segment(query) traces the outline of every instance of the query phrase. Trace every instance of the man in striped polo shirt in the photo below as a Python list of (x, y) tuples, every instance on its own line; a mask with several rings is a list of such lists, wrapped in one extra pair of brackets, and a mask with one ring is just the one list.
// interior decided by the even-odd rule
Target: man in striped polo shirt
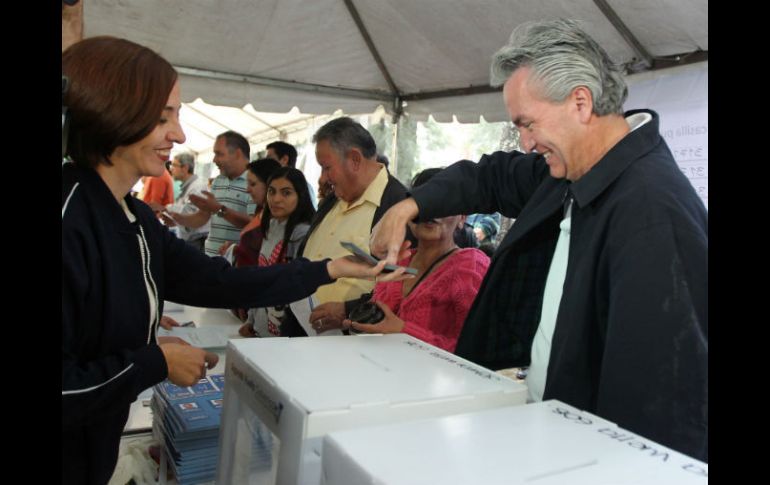
[(227, 131), (217, 136), (214, 146), (214, 162), (220, 170), (220, 175), (214, 179), (210, 192), (203, 192), (204, 197), (190, 195), (190, 200), (200, 211), (201, 217), (211, 221), (210, 231), (205, 243), (205, 253), (210, 256), (217, 256), (219, 248), (227, 241), (235, 243), (239, 241), (240, 231), (252, 218), (255, 207), (247, 190), (247, 181), (246, 174), (250, 153), (250, 146), (245, 137), (235, 131)]

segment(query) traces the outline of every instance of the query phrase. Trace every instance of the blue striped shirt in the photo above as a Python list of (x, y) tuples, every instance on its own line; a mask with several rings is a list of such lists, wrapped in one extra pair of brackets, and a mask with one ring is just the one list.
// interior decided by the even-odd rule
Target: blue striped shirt
[[(231, 180), (222, 174), (216, 177), (212, 183), (211, 191), (219, 202), (231, 210), (252, 215), (256, 208), (247, 189), (248, 184), (245, 170), (241, 175)], [(210, 256), (218, 256), (218, 251), (222, 244), (228, 241), (235, 243), (239, 241), (241, 228), (232, 224), (217, 214), (212, 214), (210, 231), (205, 243), (205, 253)]]

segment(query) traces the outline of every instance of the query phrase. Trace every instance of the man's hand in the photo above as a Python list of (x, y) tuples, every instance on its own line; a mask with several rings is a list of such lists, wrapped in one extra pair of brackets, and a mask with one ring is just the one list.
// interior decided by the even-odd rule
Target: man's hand
[(370, 238), (370, 253), (378, 258), (383, 259), (390, 264), (396, 264), (403, 249), (402, 245), (405, 239), (406, 233), (407, 223), (419, 215), (419, 210), (413, 198), (407, 198), (388, 209), (380, 220), (373, 228)]
[(167, 364), (168, 372), (168, 379), (173, 383), (179, 386), (184, 387), (190, 386), (206, 376), (206, 368), (211, 369), (215, 367), (218, 361), (218, 355), (193, 346), (174, 343), (162, 343), (160, 346)]
[(314, 308), (309, 317), (309, 321), (318, 334), (332, 329), (338, 329), (342, 327), (342, 321), (346, 318), (344, 302), (327, 302)]
[[(178, 225), (194, 229), (199, 228), (211, 219), (211, 213), (204, 210), (198, 210), (192, 213), (183, 213), (166, 210), (165, 215), (171, 216), (169, 220), (173, 221), (174, 225)], [(164, 221), (168, 218), (164, 217)]]
[(189, 194), (189, 201), (199, 209), (211, 213), (217, 212), (221, 208), (223, 204), (221, 204), (211, 192), (206, 191), (202, 191), (202, 194), (206, 197), (201, 197), (195, 194)]
[(233, 245), (233, 241), (227, 241), (222, 244), (218, 250), (218, 254), (223, 257), (227, 251), (229, 247)]
[[(376, 282), (385, 282), (400, 281), (406, 279), (413, 278), (416, 276), (406, 273), (402, 274), (399, 272), (383, 272), (376, 277)], [(409, 256), (409, 252), (408, 250), (411, 244), (410, 240), (405, 240), (402, 244), (399, 252), (397, 257), (397, 261), (403, 260)]]

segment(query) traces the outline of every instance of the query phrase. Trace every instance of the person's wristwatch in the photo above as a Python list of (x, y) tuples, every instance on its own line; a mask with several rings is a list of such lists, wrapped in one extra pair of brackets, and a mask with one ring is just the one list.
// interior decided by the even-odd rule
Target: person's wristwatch
[(219, 210), (215, 211), (217, 212), (215, 213), (221, 217), (224, 217), (227, 211), (227, 207), (224, 205), (222, 205)]

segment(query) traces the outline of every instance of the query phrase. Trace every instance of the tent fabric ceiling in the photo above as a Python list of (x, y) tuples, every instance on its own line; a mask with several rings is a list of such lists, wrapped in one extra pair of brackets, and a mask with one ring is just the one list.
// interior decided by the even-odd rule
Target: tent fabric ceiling
[(185, 143), (177, 146), (175, 151), (194, 151), (200, 159), (207, 160), (211, 158), (214, 143), (217, 135), (228, 130), (235, 130), (242, 134), (254, 145), (263, 145), (295, 131), (300, 131), (312, 124), (318, 116), (300, 113), (296, 108), (286, 113), (270, 113), (258, 112), (249, 104), (242, 108), (216, 106), (205, 103), (200, 98), (190, 103), (185, 103), (180, 113), (180, 119), (187, 138)]
[[(382, 99), (392, 93), (343, 0), (165, 0), (87, 0), (84, 5), (84, 36), (111, 35), (127, 38), (156, 50), (180, 70), (183, 102), (191, 102), (201, 97), (208, 104), (241, 107), (250, 103), (258, 112), (287, 112), (296, 107), (303, 113), (330, 113), (340, 108), (347, 113), (370, 113), (381, 105), (390, 111), (394, 106)], [(581, 20), (584, 27), (617, 62), (630, 63), (639, 56), (592, 0), (472, 0), (352, 0), (400, 95), (488, 85), (489, 61), (493, 53), (506, 42), (514, 25), (531, 20), (570, 18)], [(708, 50), (708, 0), (611, 0), (610, 6), (651, 56), (655, 58)], [(490, 122), (507, 119), (498, 93), (408, 101), (404, 111), (419, 120), (431, 114), (438, 120), (478, 121), (481, 114)], [(263, 85), (263, 78), (292, 82), (368, 92), (354, 97), (338, 93), (318, 92)], [(234, 81), (185, 73), (185, 68), (237, 75)]]

